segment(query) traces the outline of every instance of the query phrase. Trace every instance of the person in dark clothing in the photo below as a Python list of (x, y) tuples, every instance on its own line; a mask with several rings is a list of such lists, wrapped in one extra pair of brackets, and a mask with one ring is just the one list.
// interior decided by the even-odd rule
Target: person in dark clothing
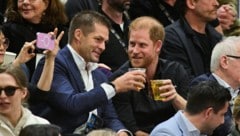
[[(129, 92), (116, 95), (113, 99), (113, 102), (117, 112), (120, 119), (128, 129), (132, 131), (136, 136), (144, 135), (149, 135), (149, 134), (155, 126), (161, 122), (166, 120), (175, 114), (176, 110), (183, 109), (185, 106), (186, 101), (185, 100), (187, 93), (185, 87), (189, 86), (188, 85), (188, 79), (187, 74), (182, 65), (175, 62), (171, 62), (167, 60), (159, 59), (159, 54), (162, 46), (162, 42), (165, 34), (163, 26), (155, 19), (150, 17), (141, 17), (136, 19), (130, 24), (129, 31), (129, 44), (128, 51), (129, 61), (124, 64), (116, 71), (113, 74), (109, 79), (112, 80), (125, 73), (129, 70), (127, 69), (133, 67), (142, 68), (146, 68), (146, 78), (147, 82), (144, 88), (138, 92), (130, 91)], [(151, 90), (149, 84), (151, 79), (163, 79), (163, 86), (159, 88), (159, 91), (167, 91), (161, 95), (166, 98), (162, 101), (156, 101), (152, 99)], [(175, 89), (174, 85), (178, 87)]]
[[(166, 28), (166, 37), (164, 41), (162, 51), (160, 57), (173, 61), (176, 61), (182, 64), (187, 71), (191, 79), (197, 76), (205, 73), (210, 72), (210, 62), (211, 52), (214, 46), (222, 39), (222, 35), (215, 30), (215, 28), (210, 25), (209, 26), (209, 22), (214, 20), (217, 16), (216, 12), (219, 4), (216, 0), (212, 0), (208, 1), (202, 0), (194, 1), (194, 8), (192, 8), (188, 1), (190, 0), (180, 0), (175, 3), (181, 15), (180, 19), (167, 27)], [(211, 14), (207, 13), (211, 12)]]
[[(64, 12), (64, 7), (60, 1), (56, 0), (48, 0), (44, 1), (40, 0), (31, 1), (21, 0), (15, 1), (17, 0), (9, 0), (9, 4), (7, 8), (6, 16), (7, 20), (3, 25), (3, 31), (4, 35), (10, 40), (9, 48), (6, 50), (18, 54), (25, 42), (30, 42), (36, 39), (36, 33), (39, 32), (47, 33), (53, 31), (57, 27), (59, 31), (58, 32), (64, 31), (65, 33), (60, 43), (60, 49), (67, 43), (67, 36), (68, 30), (65, 24), (68, 20)], [(30, 72), (30, 78), (33, 73), (35, 69), (36, 57), (35, 57), (28, 62), (26, 64)], [(35, 51), (42, 54), (42, 50), (36, 49)]]
[(9, 0), (1, 0), (0, 9), (0, 24), (1, 26), (4, 21), (4, 15), (7, 5), (7, 1)]
[[(40, 101), (45, 101), (47, 98), (49, 94), (50, 88), (52, 81), (53, 77), (54, 61), (55, 58), (59, 49), (59, 45), (58, 45), (64, 33), (62, 31), (60, 34), (55, 41), (56, 41), (54, 50), (50, 51), (51, 50), (47, 50), (43, 52), (46, 54), (45, 60), (46, 62), (44, 65), (44, 69), (42, 73), (38, 83), (36, 84), (28, 84), (28, 88), (30, 95), (30, 99), (29, 97), (28, 101), (34, 103)], [(35, 53), (32, 53), (28, 51), (30, 50), (34, 50), (36, 46), (32, 45), (36, 42), (32, 41), (34, 42), (26, 42), (23, 46), (19, 54), (12, 64), (13, 65), (17, 67), (22, 65), (33, 58), (35, 55)], [(0, 53), (1, 51), (0, 60), (0, 64), (1, 66), (4, 62), (4, 55), (6, 51), (9, 46), (8, 38), (4, 36), (4, 35), (2, 32), (2, 28), (0, 25)], [(56, 30), (52, 33), (56, 38), (57, 34), (57, 29), (55, 29)]]
[(84, 10), (91, 10), (98, 11), (99, 9), (100, 4), (101, 6), (101, 1), (99, 0), (69, 0), (65, 3), (65, 7), (66, 15), (67, 15), (69, 20), (71, 20), (74, 16), (75, 14)]
[(168, 0), (170, 1), (162, 0), (132, 0), (130, 7), (130, 8), (128, 11), (129, 15), (131, 19), (134, 19), (141, 16), (150, 16), (155, 18), (161, 23), (162, 23), (164, 27), (168, 26), (169, 25), (176, 21), (179, 17), (179, 13), (176, 10), (174, 6), (176, 0)]

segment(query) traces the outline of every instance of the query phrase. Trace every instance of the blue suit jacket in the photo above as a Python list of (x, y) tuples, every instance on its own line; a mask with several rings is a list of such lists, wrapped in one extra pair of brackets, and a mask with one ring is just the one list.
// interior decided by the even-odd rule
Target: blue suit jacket
[[(229, 105), (228, 110), (224, 117), (224, 124), (221, 125), (215, 129), (212, 135), (213, 136), (227, 136), (231, 131), (231, 126), (233, 125), (232, 122), (233, 122), (232, 119), (232, 112), (230, 107)], [(218, 82), (217, 81), (213, 75), (208, 73), (209, 74), (203, 74), (199, 76), (192, 80), (192, 83), (191, 81), (190, 86), (195, 85), (203, 81), (214, 81)]]
[[(100, 84), (107, 81), (107, 77), (98, 69), (94, 70), (92, 73), (94, 85), (94, 89), (88, 92), (85, 90), (85, 86), (82, 77), (78, 68), (73, 59), (72, 55), (69, 50), (67, 46), (60, 50), (55, 60), (54, 76), (49, 98), (46, 103), (33, 103), (29, 105), (33, 113), (43, 117), (47, 119), (52, 123), (58, 125), (62, 127), (63, 133), (70, 133), (74, 131), (78, 127), (86, 122), (88, 118), (89, 112), (97, 108), (98, 114), (104, 121), (104, 127), (113, 129), (113, 130), (117, 131), (124, 128), (122, 124), (118, 119), (118, 118), (111, 101), (108, 100), (106, 95), (103, 89)], [(32, 79), (32, 83), (37, 83), (43, 69), (44, 59), (39, 62)]]
[(154, 128), (150, 135), (151, 136), (190, 136), (192, 135), (191, 130), (189, 130), (182, 117), (179, 113), (183, 111), (180, 111), (178, 112), (172, 117), (168, 120), (164, 122), (161, 123)]

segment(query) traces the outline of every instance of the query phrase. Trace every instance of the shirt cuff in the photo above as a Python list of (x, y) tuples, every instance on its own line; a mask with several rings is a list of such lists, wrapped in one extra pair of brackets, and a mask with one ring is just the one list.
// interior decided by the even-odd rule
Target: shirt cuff
[(109, 100), (113, 97), (114, 97), (116, 93), (113, 87), (110, 85), (106, 83), (102, 83), (101, 86), (104, 90), (107, 96), (108, 100)]

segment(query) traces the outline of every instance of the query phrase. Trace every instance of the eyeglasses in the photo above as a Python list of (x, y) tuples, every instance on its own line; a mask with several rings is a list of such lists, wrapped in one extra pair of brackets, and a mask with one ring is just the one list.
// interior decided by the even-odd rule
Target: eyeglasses
[(240, 56), (228, 55), (226, 55), (226, 56), (231, 58), (240, 59)]
[(9, 39), (7, 38), (0, 40), (0, 47), (2, 44), (4, 48), (7, 49), (9, 45)]
[(14, 95), (16, 90), (20, 88), (21, 87), (8, 86), (4, 88), (0, 88), (0, 96), (2, 93), (3, 90), (7, 96), (13, 96)]

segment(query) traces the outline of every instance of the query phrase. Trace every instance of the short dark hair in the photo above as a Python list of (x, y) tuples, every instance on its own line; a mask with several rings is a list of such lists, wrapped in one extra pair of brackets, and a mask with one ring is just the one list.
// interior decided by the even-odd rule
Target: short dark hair
[(190, 88), (187, 101), (186, 111), (190, 114), (194, 115), (199, 113), (210, 107), (212, 107), (215, 113), (217, 113), (225, 106), (226, 102), (230, 101), (231, 99), (231, 95), (228, 89), (227, 89), (220, 85), (215, 81), (203, 81), (198, 84)]
[(52, 124), (32, 124), (34, 125), (29, 125), (22, 129), (20, 132), (19, 136), (59, 136), (61, 130), (60, 127), (57, 126)]
[(109, 29), (110, 29), (111, 25), (108, 19), (103, 15), (95, 11), (86, 10), (76, 14), (71, 21), (69, 28), (69, 32), (68, 35), (69, 39), (68, 43), (69, 43), (73, 40), (73, 36), (76, 29), (80, 28), (83, 32), (84, 35), (87, 35), (92, 32), (95, 31), (95, 26), (94, 26), (97, 22), (97, 24), (101, 24), (105, 26)]

